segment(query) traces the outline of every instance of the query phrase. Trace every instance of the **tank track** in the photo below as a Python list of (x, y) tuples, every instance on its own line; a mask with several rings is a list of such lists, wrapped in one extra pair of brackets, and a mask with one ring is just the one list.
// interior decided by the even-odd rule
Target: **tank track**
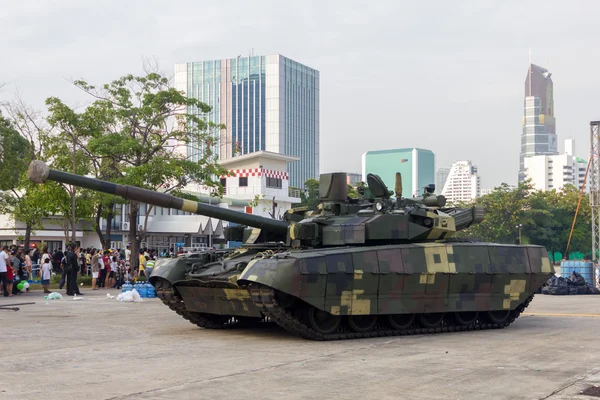
[(247, 318), (230, 316), (215, 315), (204, 313), (187, 311), (183, 302), (173, 289), (171, 283), (164, 279), (160, 279), (155, 283), (156, 295), (167, 306), (185, 319), (198, 326), (207, 329), (220, 329), (243, 328), (253, 327), (264, 321), (264, 318), (259, 321)]
[(329, 340), (339, 340), (394, 336), (398, 336), (452, 332), (489, 329), (501, 329), (510, 325), (525, 309), (533, 299), (533, 295), (520, 304), (511, 314), (508, 320), (501, 324), (489, 323), (479, 319), (473, 324), (466, 326), (453, 324), (449, 318), (444, 319), (443, 326), (436, 328), (423, 328), (414, 323), (410, 328), (402, 330), (391, 329), (387, 324), (379, 322), (371, 331), (361, 333), (353, 331), (342, 323), (336, 332), (329, 334), (323, 334), (314, 330), (305, 324), (302, 320), (297, 318), (287, 309), (279, 305), (273, 289), (264, 285), (252, 284), (249, 289), (253, 302), (261, 308), (263, 314), (278, 325), (289, 332), (307, 339), (320, 341)]

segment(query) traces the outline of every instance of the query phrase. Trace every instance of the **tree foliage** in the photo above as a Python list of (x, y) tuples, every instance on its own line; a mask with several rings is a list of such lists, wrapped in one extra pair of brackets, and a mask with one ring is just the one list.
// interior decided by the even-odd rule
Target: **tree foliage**
[(308, 179), (304, 184), (304, 190), (301, 190), (301, 201), (300, 205), (304, 207), (308, 207), (310, 209), (316, 208), (319, 203), (319, 181), (315, 179)]
[(26, 170), (30, 161), (41, 156), (40, 133), (43, 129), (38, 115), (21, 101), (18, 100), (14, 102), (1, 104), (7, 113), (7, 117), (0, 115), (0, 189), (2, 193), (0, 199), (0, 212), (10, 215), (15, 229), (17, 221), (25, 223), (25, 230), (24, 245), (28, 246), (33, 230), (41, 228), (42, 218), (49, 214), (52, 207), (47, 200), (47, 188), (35, 185), (26, 179)]
[[(100, 87), (93, 86), (84, 81), (74, 81), (75, 85), (92, 97), (93, 103), (87, 108), (78, 125), (84, 133), (85, 142), (80, 143), (81, 147), (94, 161), (93, 169), (97, 176), (120, 183), (141, 187), (156, 191), (177, 193), (191, 182), (198, 182), (218, 195), (222, 195), (222, 188), (217, 178), (226, 172), (218, 163), (216, 152), (217, 138), (223, 126), (210, 122), (207, 117), (211, 107), (195, 99), (187, 97), (170, 85), (169, 80), (154, 71), (142, 76), (127, 75)], [(147, 220), (139, 222), (145, 228), (138, 233), (139, 203), (130, 202), (129, 220), (135, 222), (130, 224), (130, 239), (134, 244), (132, 251), (136, 251), (143, 237)], [(103, 209), (110, 210), (111, 199), (104, 198)], [(62, 103), (53, 99), (55, 107), (62, 107)], [(153, 207), (149, 207), (146, 216), (150, 213)]]
[[(502, 243), (519, 243), (519, 230), (522, 244), (535, 244), (545, 246), (550, 253), (557, 252), (565, 253), (580, 194), (578, 189), (569, 184), (561, 190), (543, 191), (534, 191), (530, 182), (524, 182), (514, 189), (505, 184), (495, 189), (492, 193), (477, 198), (472, 204), (485, 208), (485, 218), (482, 223), (474, 225), (457, 235), (463, 237), (475, 237), (486, 241)], [(591, 251), (591, 212), (588, 195), (584, 193), (580, 206), (569, 249), (569, 253), (574, 252), (581, 252), (588, 255)], [(458, 207), (472, 205), (463, 204)]]

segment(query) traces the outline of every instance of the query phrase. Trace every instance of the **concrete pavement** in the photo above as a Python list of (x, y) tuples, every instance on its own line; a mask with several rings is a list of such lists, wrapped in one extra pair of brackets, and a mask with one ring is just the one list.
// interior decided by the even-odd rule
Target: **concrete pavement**
[(106, 291), (87, 291), (84, 300), (46, 301), (40, 291), (8, 299), (0, 297), (0, 305), (15, 302), (36, 301), (35, 305), (23, 306), (19, 312), (0, 311), (0, 360), (4, 366), (0, 379), (0, 399), (283, 399), (573, 399), (593, 399), (578, 393), (594, 383), (600, 386), (600, 351), (598, 347), (600, 320), (600, 296), (536, 296), (525, 314), (507, 329), (497, 330), (330, 342), (315, 342), (295, 337), (277, 328), (245, 329), (219, 331), (203, 330), (182, 319), (155, 298), (136, 304), (105, 299)]

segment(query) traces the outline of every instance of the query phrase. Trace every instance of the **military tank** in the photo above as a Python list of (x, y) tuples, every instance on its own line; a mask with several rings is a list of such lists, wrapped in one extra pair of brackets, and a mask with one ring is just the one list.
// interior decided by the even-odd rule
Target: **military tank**
[(269, 320), (289, 331), (308, 339), (327, 340), (501, 328), (510, 325), (528, 305), (536, 292), (553, 273), (545, 247), (532, 245), (507, 245), (452, 238), (455, 233), (483, 220), (484, 211), (476, 207), (461, 209), (446, 206), (445, 197), (436, 195), (434, 185), (427, 186), (420, 198), (403, 198), (400, 174), (396, 174), (395, 192), (390, 191), (378, 175), (367, 175), (369, 198), (348, 199), (346, 173), (321, 174), (319, 186), (320, 203), (316, 210), (301, 208), (287, 210), (282, 221), (221, 208), (135, 187), (120, 185), (50, 169), (43, 162), (33, 161), (28, 172), (30, 180), (40, 183), (51, 180), (120, 196), (128, 199), (209, 216), (240, 224), (228, 227), (225, 234), (228, 240), (243, 242), (243, 247), (233, 250), (204, 252), (157, 262), (149, 279), (164, 303), (193, 323), (206, 328), (234, 327)]

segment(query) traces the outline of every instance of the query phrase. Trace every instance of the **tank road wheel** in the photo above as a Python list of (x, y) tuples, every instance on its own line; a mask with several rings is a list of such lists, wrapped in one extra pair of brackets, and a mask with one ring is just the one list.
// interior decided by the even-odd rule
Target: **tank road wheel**
[(444, 318), (444, 313), (427, 313), (423, 314), (419, 314), (419, 321), (420, 323), (423, 327), (432, 329), (441, 326)]
[(396, 314), (392, 315), (388, 315), (388, 322), (391, 327), (396, 330), (403, 330), (409, 328), (413, 323), (415, 319), (415, 314)]
[(352, 330), (356, 332), (361, 333), (367, 332), (371, 330), (375, 327), (377, 320), (377, 315), (350, 315), (347, 320), (349, 326)]
[(462, 326), (468, 326), (474, 324), (476, 321), (478, 316), (478, 312), (455, 312), (452, 316), (454, 321), (459, 325)]
[(318, 333), (325, 335), (335, 332), (339, 327), (341, 322), (341, 318), (311, 306), (306, 309), (306, 319), (309, 326), (311, 328)]
[(506, 322), (508, 322), (511, 316), (512, 312), (511, 310), (497, 310), (493, 311), (489, 311), (486, 316), (486, 319), (490, 322), (496, 324), (503, 324)]

